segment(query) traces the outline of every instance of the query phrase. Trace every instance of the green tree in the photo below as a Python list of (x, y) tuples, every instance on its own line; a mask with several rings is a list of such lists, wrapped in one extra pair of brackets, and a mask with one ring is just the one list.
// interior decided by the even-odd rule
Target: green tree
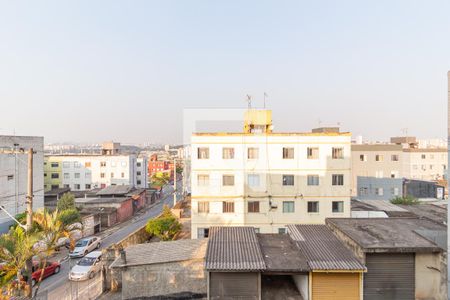
[(75, 209), (75, 198), (73, 194), (71, 193), (66, 193), (58, 200), (57, 205), (57, 209), (60, 211), (62, 211), (70, 209)]
[(80, 223), (81, 221), (81, 217), (80, 212), (76, 209), (72, 208), (74, 209), (68, 209), (60, 212), (59, 215), (59, 220), (66, 226), (76, 223)]
[(403, 197), (399, 196), (398, 196), (390, 200), (390, 201), (392, 204), (409, 205), (415, 205), (420, 203), (420, 201), (416, 198), (412, 196), (408, 195)]
[(156, 186), (162, 186), (168, 183), (170, 178), (169, 174), (164, 172), (160, 172), (153, 174), (151, 177), (151, 183)]
[[(24, 229), (19, 226), (12, 228), (9, 232), (0, 236), (0, 259), (3, 263), (0, 274), (0, 284), (2, 288), (7, 288), (9, 296), (14, 296), (13, 292), (18, 292), (20, 297), (20, 291), (24, 290), (26, 294), (31, 294), (32, 287), (28, 286), (21, 280), (23, 276), (21, 273), (24, 269), (28, 260), (32, 258), (37, 252), (33, 247), (38, 239), (37, 235), (28, 233)], [(19, 280), (18, 282), (12, 281), (12, 280), (16, 275)], [(26, 276), (31, 276), (31, 274), (26, 274)]]
[(162, 213), (159, 217), (152, 219), (148, 221), (146, 227), (146, 231), (150, 234), (155, 236), (164, 241), (174, 240), (173, 239), (181, 230), (181, 225), (175, 216), (171, 212), (169, 207), (165, 205)]

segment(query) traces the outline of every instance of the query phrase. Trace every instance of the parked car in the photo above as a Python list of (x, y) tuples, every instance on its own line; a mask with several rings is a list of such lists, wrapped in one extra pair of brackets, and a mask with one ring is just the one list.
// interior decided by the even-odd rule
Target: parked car
[[(42, 279), (44, 279), (54, 274), (55, 274), (59, 273), (61, 266), (59, 262), (47, 262), (46, 266), (44, 269), (44, 271)], [(32, 285), (34, 286), (39, 280), (41, 276), (42, 269), (42, 265), (37, 261), (33, 261), (32, 272)], [(27, 277), (23, 277), (23, 281), (24, 279), (26, 282)]]
[(69, 257), (73, 258), (76, 257), (82, 257), (86, 255), (90, 252), (96, 249), (100, 249), (101, 243), (101, 241), (99, 237), (92, 237), (83, 238), (77, 241), (73, 250), (69, 252)]
[(69, 280), (78, 281), (86, 280), (91, 279), (95, 276), (95, 274), (101, 270), (101, 261), (100, 263), (102, 252), (100, 251), (94, 251), (89, 253), (84, 257), (80, 260), (78, 262), (72, 269), (69, 274)]

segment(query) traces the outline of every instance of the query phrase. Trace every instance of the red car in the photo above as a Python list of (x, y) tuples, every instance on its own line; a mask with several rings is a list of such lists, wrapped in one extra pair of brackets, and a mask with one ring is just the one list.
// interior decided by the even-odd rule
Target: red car
[[(61, 266), (59, 262), (47, 262), (47, 265), (44, 270), (43, 276), (42, 278), (44, 279), (54, 274), (57, 274), (60, 270)], [(33, 261), (33, 265), (32, 272), (33, 270), (32, 277), (32, 283), (33, 287), (39, 280), (41, 275), (41, 270), (42, 270), (40, 265), (39, 262)]]

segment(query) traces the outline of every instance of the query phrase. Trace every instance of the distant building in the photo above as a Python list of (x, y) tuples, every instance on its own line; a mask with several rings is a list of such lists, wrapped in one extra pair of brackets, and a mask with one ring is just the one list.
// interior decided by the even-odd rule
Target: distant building
[(272, 133), (271, 111), (263, 110), (249, 110), (246, 115), (243, 133), (197, 133), (192, 136), (191, 178), (192, 198), (192, 238), (208, 236), (208, 228), (212, 226), (254, 226), (262, 233), (286, 232), (286, 224), (305, 224), (310, 223), (323, 224), (326, 217), (350, 217), (350, 189), (351, 185), (350, 168), (350, 147), (351, 137), (350, 133), (329, 132), (303, 133)]
[(138, 157), (134, 154), (120, 154), (117, 143), (107, 143), (101, 154), (74, 154), (52, 155), (46, 155), (44, 163), (45, 189), (48, 190), (59, 188), (69, 188), (73, 191), (88, 190), (95, 188), (103, 188), (112, 185), (130, 185), (134, 187), (144, 188), (148, 188), (148, 177), (146, 173), (147, 165), (147, 159)]
[[(0, 154), (0, 203), (10, 214), (15, 215), (26, 210), (27, 181), (28, 163), (27, 154)], [(36, 152), (33, 156), (33, 188), (34, 192), (33, 205), (33, 210), (44, 207), (44, 181), (43, 162), (44, 158), (43, 149), (44, 137), (20, 136), (0, 136), (0, 150), (17, 150), (24, 149), (25, 151), (31, 148)], [(5, 232), (13, 222), (4, 212), (0, 211), (0, 232)]]

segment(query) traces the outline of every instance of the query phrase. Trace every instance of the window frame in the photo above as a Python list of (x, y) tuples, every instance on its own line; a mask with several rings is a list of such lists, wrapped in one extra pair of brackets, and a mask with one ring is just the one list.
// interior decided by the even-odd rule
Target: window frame
[(285, 159), (294, 159), (295, 157), (295, 148), (293, 147), (283, 147), (282, 150), (282, 158)]
[[(319, 201), (307, 201), (307, 213), (320, 213)], [(310, 207), (310, 203), (311, 205), (316, 204), (316, 210), (314, 211), (309, 209), (314, 207)]]

